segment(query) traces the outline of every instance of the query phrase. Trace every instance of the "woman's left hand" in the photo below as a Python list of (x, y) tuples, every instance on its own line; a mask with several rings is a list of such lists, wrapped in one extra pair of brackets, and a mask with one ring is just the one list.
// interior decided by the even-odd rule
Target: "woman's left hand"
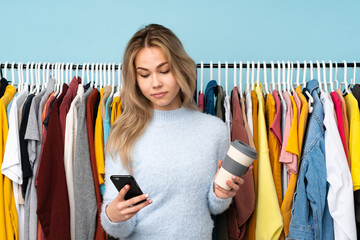
[[(232, 180), (236, 182), (235, 183), (231, 181), (228, 180), (226, 183), (232, 189), (228, 190), (224, 189), (214, 182), (214, 191), (217, 197), (220, 198), (224, 199), (227, 198), (231, 198), (235, 196), (240, 187), (239, 185), (243, 184), (244, 182), (245, 181), (241, 178), (236, 176), (232, 176)], [(214, 181), (221, 167), (223, 161), (221, 159), (218, 163), (218, 169), (214, 179)]]

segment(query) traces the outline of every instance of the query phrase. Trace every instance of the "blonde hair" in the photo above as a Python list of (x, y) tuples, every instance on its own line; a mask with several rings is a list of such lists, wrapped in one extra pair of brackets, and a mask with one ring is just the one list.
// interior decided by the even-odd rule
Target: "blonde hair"
[(135, 58), (140, 50), (147, 47), (157, 47), (161, 50), (169, 64), (170, 70), (180, 87), (180, 95), (183, 106), (190, 109), (197, 109), (196, 105), (193, 98), (196, 87), (196, 64), (188, 55), (185, 51), (181, 42), (173, 32), (163, 26), (155, 24), (149, 24), (135, 33), (128, 43), (124, 53), (122, 70), (123, 78), (121, 96), (123, 104), (123, 111), (119, 118), (114, 123), (111, 129), (106, 145), (106, 150), (113, 158), (118, 153), (124, 167), (129, 173), (133, 173), (132, 151), (135, 144), (147, 127), (153, 115), (153, 108), (151, 103), (142, 93), (137, 83), (136, 76)]

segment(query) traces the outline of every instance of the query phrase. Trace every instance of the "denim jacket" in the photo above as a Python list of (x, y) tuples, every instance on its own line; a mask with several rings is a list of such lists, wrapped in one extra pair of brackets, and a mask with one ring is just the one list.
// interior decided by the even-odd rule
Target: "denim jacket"
[(319, 85), (317, 80), (312, 80), (307, 83), (307, 88), (314, 100), (313, 107), (313, 112), (309, 115), (308, 124), (304, 140), (304, 147), (301, 159), (296, 191), (294, 194), (292, 212), (292, 218), (290, 224), (289, 235), (288, 239), (334, 239), (333, 221), (329, 211), (327, 200), (327, 194), (329, 186), (326, 176), (325, 151), (325, 146), (324, 135), (325, 129), (323, 123), (323, 107), (318, 95), (317, 89)]

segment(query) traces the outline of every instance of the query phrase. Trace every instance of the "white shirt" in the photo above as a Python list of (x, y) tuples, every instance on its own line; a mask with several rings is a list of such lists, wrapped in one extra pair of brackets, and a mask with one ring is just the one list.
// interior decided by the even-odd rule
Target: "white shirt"
[(227, 126), (228, 136), (231, 141), (231, 137), (232, 121), (231, 109), (230, 102), (230, 96), (226, 95), (224, 100), (225, 116), (225, 122)]
[(70, 211), (70, 223), (71, 239), (75, 239), (75, 202), (74, 191), (73, 170), (75, 151), (75, 147), (77, 127), (77, 112), (81, 102), (84, 91), (83, 85), (79, 83), (78, 87), (77, 94), (71, 103), (69, 111), (66, 117), (65, 137), (64, 152), (64, 162), (66, 178), (68, 192)]
[(330, 213), (334, 221), (334, 233), (335, 239), (357, 239), (357, 235), (355, 221), (353, 190), (353, 185), (351, 175), (344, 150), (342, 147), (342, 143), (334, 116), (334, 106), (327, 93), (323, 92), (319, 95), (323, 105), (324, 113), (325, 139), (325, 149), (326, 163), (327, 181), (330, 185), (328, 192), (327, 199)]
[(249, 127), (251, 133), (254, 138), (253, 130), (253, 126), (252, 111), (252, 104), (251, 93), (250, 91), (245, 93), (246, 103), (246, 114), (247, 120)]

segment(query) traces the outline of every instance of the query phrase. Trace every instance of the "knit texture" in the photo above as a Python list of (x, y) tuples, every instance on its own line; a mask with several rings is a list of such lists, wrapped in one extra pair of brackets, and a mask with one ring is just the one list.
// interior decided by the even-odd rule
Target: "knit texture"
[(144, 134), (135, 145), (133, 155), (133, 166), (134, 176), (140, 187), (144, 193), (149, 193), (153, 203), (139, 211), (135, 216), (124, 222), (114, 223), (109, 220), (105, 213), (106, 206), (117, 196), (118, 192), (111, 181), (109, 176), (119, 174), (128, 174), (122, 165), (118, 156), (114, 159), (107, 155), (105, 163), (105, 192), (101, 216), (101, 221), (105, 231), (111, 235), (125, 240), (156, 239), (211, 239), (213, 224), (210, 214), (219, 214), (228, 208), (232, 199), (221, 199), (216, 196), (213, 190), (213, 180), (217, 170), (217, 162), (225, 157), (229, 144), (226, 126), (221, 120), (213, 116), (182, 107), (175, 110), (165, 111), (154, 110), (153, 118)]

